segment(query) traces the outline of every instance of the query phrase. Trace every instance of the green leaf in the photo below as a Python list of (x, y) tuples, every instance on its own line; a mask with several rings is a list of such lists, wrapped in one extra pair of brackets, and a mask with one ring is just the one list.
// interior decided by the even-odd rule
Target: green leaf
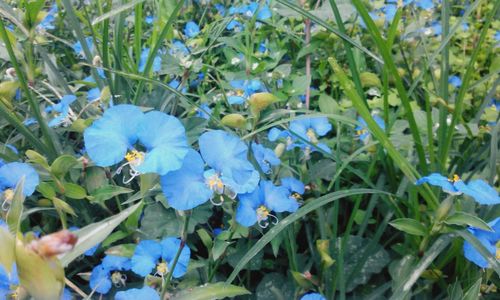
[(242, 287), (237, 286), (224, 283), (221, 282), (213, 284), (208, 284), (201, 286), (189, 289), (184, 290), (174, 295), (170, 300), (203, 300), (222, 299), (228, 297), (232, 297), (251, 294), (249, 291)]
[(463, 297), (462, 300), (476, 300), (480, 299), (480, 290), (482, 279), (483, 278), (479, 278), (466, 292)]
[(117, 226), (137, 209), (142, 204), (140, 202), (124, 210), (118, 214), (108, 218), (102, 221), (91, 224), (74, 232), (78, 237), (78, 242), (72, 250), (59, 256), (62, 265), (65, 267), (71, 263), (75, 259), (84, 253), (88, 250), (104, 240)]
[(202, 228), (201, 228), (196, 231), (199, 237), (206, 248), (208, 249), (212, 248), (213, 242), (212, 243), (212, 238), (209, 234), (206, 229)]
[(226, 283), (231, 283), (250, 260), (256, 255), (273, 239), (281, 232), (291, 224), (311, 212), (321, 207), (339, 199), (356, 195), (379, 193), (388, 194), (382, 191), (367, 189), (349, 189), (351, 190), (333, 192), (309, 202), (303, 206), (296, 212), (288, 216), (282, 220), (272, 228), (250, 248), (240, 260), (226, 281)]
[(107, 185), (109, 181), (103, 168), (95, 167), (90, 167), (86, 169), (85, 174), (85, 184), (86, 188), (89, 193), (93, 193), (96, 189), (98, 189)]
[(64, 195), (70, 198), (75, 199), (83, 199), (87, 197), (86, 190), (82, 187), (79, 185), (72, 183), (64, 183)]
[(56, 195), (56, 193), (53, 186), (50, 183), (46, 182), (42, 182), (37, 186), (36, 190), (42, 194), (45, 198), (51, 199), (55, 197)]
[(108, 12), (98, 17), (92, 21), (92, 26), (93, 26), (103, 21), (123, 12), (126, 10), (133, 8), (134, 6), (141, 3), (145, 1), (146, 0), (134, 0), (130, 2), (117, 7), (115, 7)]
[(48, 171), (50, 168), (46, 158), (44, 156), (33, 150), (27, 150), (25, 153), (29, 160), (29, 161), (39, 165)]
[(135, 251), (137, 244), (123, 244), (115, 246), (114, 246), (106, 250), (105, 253), (108, 255), (112, 255), (128, 257), (132, 257)]
[(24, 202), (25, 198), (23, 194), (23, 190), (25, 179), (24, 175), (19, 181), (14, 192), (14, 196), (10, 204), (10, 207), (7, 213), (7, 218), (6, 218), (8, 226), (11, 232), (15, 235), (17, 234), (20, 228), (21, 218), (24, 207)]
[(255, 295), (257, 300), (265, 300), (272, 299), (281, 300), (290, 299), (294, 299), (294, 292), (295, 288), (293, 282), (293, 281), (279, 273), (269, 273), (264, 276), (258, 285), (256, 291)]
[(405, 232), (409, 234), (421, 236), (425, 236), (427, 235), (427, 231), (425, 227), (419, 222), (413, 219), (405, 218), (401, 218), (388, 223), (392, 226), (401, 231)]
[(227, 241), (216, 238), (212, 250), (212, 257), (214, 261), (215, 261), (221, 257), (221, 255), (223, 255), (229, 245), (233, 244), (232, 243)]
[(89, 199), (93, 202), (103, 202), (116, 196), (122, 194), (130, 193), (134, 191), (133, 190), (123, 187), (119, 186), (108, 185), (97, 188), (92, 193), (91, 191)]
[(444, 221), (446, 224), (453, 225), (458, 225), (460, 226), (467, 225), (478, 228), (488, 231), (493, 231), (489, 225), (481, 219), (477, 217), (467, 213), (463, 212), (455, 212), (454, 214), (450, 216)]
[(57, 177), (60, 178), (64, 176), (70, 169), (78, 163), (78, 161), (75, 157), (68, 155), (62, 155), (57, 158), (52, 164), (50, 168), (52, 174)]
[(327, 114), (334, 114), (339, 113), (340, 109), (340, 108), (337, 102), (333, 98), (328, 95), (324, 94), (320, 94), (318, 102), (319, 107), (321, 112)]
[(310, 80), (308, 80), (307, 76), (303, 75), (304, 76), (298, 76), (294, 78), (292, 85), (293, 85), (293, 89), (290, 91), (291, 95), (304, 95), (307, 88), (310, 84)]
[(76, 216), (76, 214), (75, 212), (69, 204), (62, 200), (56, 197), (55, 197), (51, 199), (53, 202), (55, 208), (58, 209), (66, 213)]

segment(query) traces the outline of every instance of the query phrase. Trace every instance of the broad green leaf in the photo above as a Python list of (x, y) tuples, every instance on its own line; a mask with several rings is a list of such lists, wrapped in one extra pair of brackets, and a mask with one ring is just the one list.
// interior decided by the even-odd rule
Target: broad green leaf
[(70, 198), (75, 199), (83, 199), (87, 197), (86, 190), (82, 187), (79, 185), (72, 183), (64, 183), (64, 195)]
[(13, 236), (4, 228), (0, 226), (0, 263), (9, 273), (12, 269), (13, 264), (15, 261), (15, 241)]
[(274, 299), (279, 300), (294, 299), (294, 291), (295, 289), (292, 278), (287, 278), (279, 273), (269, 273), (264, 276), (258, 285), (255, 294), (257, 300), (263, 300)]
[(450, 216), (444, 221), (446, 224), (464, 226), (462, 225), (467, 225), (478, 228), (488, 231), (493, 231), (489, 225), (485, 222), (479, 218), (470, 214), (463, 212), (455, 212), (454, 214)]
[(62, 265), (65, 267), (78, 257), (88, 250), (104, 240), (115, 228), (141, 205), (141, 202), (140, 202), (124, 210), (118, 214), (108, 218), (102, 221), (91, 224), (74, 232), (78, 237), (78, 241), (73, 250), (59, 256)]
[(85, 169), (85, 186), (88, 192), (92, 193), (96, 190), (102, 187), (107, 186), (109, 181), (103, 168), (97, 167), (90, 167)]
[(318, 102), (319, 107), (321, 112), (327, 114), (334, 114), (339, 113), (340, 109), (339, 105), (335, 99), (334, 99), (328, 95), (324, 94), (320, 94)]
[(212, 250), (212, 259), (215, 261), (221, 257), (221, 255), (223, 255), (226, 250), (228, 246), (232, 244), (232, 242), (230, 242), (223, 240), (219, 239), (215, 239), (215, 241)]
[(65, 174), (74, 166), (78, 163), (78, 161), (75, 157), (68, 155), (63, 155), (59, 157), (52, 163), (52, 164), (50, 168), (52, 174), (59, 178), (64, 177)]
[(481, 286), (482, 278), (479, 278), (465, 293), (462, 299), (463, 300), (476, 300), (480, 299), (480, 290)]
[(401, 218), (388, 223), (392, 226), (401, 231), (414, 235), (425, 236), (427, 235), (427, 231), (424, 225), (423, 225), (419, 222), (413, 219), (405, 218)]
[(174, 295), (170, 300), (204, 300), (223, 299), (227, 297), (234, 297), (242, 295), (247, 295), (251, 293), (243, 287), (236, 286), (220, 282), (213, 284), (208, 284), (201, 286), (184, 290)]
[(231, 283), (250, 260), (256, 255), (274, 238), (289, 225), (311, 212), (321, 207), (339, 199), (356, 195), (379, 193), (386, 193), (381, 191), (366, 189), (352, 189), (345, 191), (339, 191), (328, 194), (309, 202), (303, 206), (296, 212), (291, 214), (282, 220), (276, 225), (270, 229), (267, 233), (254, 244), (239, 261), (225, 283)]
[(55, 197), (56, 195), (56, 193), (53, 187), (50, 183), (46, 182), (42, 182), (37, 186), (36, 190), (42, 194), (45, 198), (51, 199)]
[(207, 249), (213, 248), (212, 247), (213, 243), (212, 238), (205, 228), (201, 228), (196, 231), (196, 232), (204, 245)]
[(132, 190), (124, 187), (111, 185), (108, 185), (97, 188), (92, 193), (91, 191), (89, 199), (93, 202), (103, 202), (114, 197), (115, 196), (122, 194), (130, 193), (134, 191)]

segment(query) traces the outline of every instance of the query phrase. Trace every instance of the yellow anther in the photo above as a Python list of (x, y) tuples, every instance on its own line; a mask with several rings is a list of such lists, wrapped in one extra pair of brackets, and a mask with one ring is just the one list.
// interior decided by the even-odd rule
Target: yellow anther
[(224, 185), (221, 179), (217, 176), (212, 176), (208, 181), (209, 188), (213, 190), (219, 190), (223, 189)]
[(361, 135), (367, 132), (366, 131), (365, 129), (360, 129), (362, 130), (356, 130), (356, 135), (360, 136)]
[(451, 178), (447, 180), (453, 183), (455, 183), (461, 180), (459, 176), (456, 174), (454, 174), (452, 178)]
[(111, 276), (111, 280), (114, 284), (118, 284), (122, 283), (123, 279), (123, 277), (121, 273), (119, 272), (114, 272)]
[(136, 150), (132, 150), (125, 155), (125, 159), (129, 162), (138, 161), (142, 161), (144, 158), (144, 154)]
[(500, 248), (497, 247), (496, 250), (496, 259), (499, 260), (500, 260)]
[(163, 275), (167, 273), (168, 271), (168, 265), (164, 262), (160, 263), (159, 263), (156, 268), (157, 272), (159, 275)]
[(318, 139), (317, 139), (315, 131), (311, 128), (309, 128), (306, 133), (306, 134), (309, 138), (311, 143), (316, 144), (318, 143)]
[(237, 96), (243, 96), (244, 95), (244, 91), (240, 89), (237, 89), (235, 92)]
[(270, 213), (270, 211), (263, 205), (262, 205), (256, 209), (257, 215), (258, 220), (266, 220)]
[(302, 197), (299, 193), (293, 192), (291, 196), (295, 199), (297, 200), (301, 200), (302, 198)]
[(15, 194), (13, 190), (11, 189), (6, 189), (3, 193), (4, 200), (8, 202), (11, 202), (14, 197), (14, 193)]

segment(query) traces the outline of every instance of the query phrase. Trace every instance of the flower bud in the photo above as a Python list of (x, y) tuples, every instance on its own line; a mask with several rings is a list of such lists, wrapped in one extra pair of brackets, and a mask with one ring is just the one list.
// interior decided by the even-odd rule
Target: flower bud
[(278, 158), (282, 156), (286, 148), (285, 144), (284, 143), (280, 143), (275, 147), (274, 152), (275, 154)]
[(245, 127), (246, 123), (246, 118), (239, 114), (229, 114), (225, 116), (224, 116), (221, 121), (222, 123), (223, 124), (230, 127), (235, 128), (243, 129)]
[(376, 74), (368, 72), (364, 72), (360, 74), (360, 76), (361, 82), (363, 87), (381, 87), (382, 85), (380, 80)]
[(250, 107), (253, 114), (257, 114), (259, 113), (270, 105), (278, 100), (277, 97), (270, 93), (262, 92), (260, 93), (256, 93), (251, 96), (248, 102)]

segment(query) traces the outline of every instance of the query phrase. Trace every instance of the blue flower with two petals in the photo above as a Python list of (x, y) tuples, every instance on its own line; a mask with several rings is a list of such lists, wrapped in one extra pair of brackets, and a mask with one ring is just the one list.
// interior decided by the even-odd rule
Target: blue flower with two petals
[(231, 30), (236, 32), (240, 32), (243, 29), (244, 25), (238, 21), (234, 19), (227, 24), (226, 28), (227, 30)]
[(253, 143), (252, 146), (252, 151), (254, 156), (262, 171), (266, 174), (267, 174), (271, 173), (272, 169), (271, 168), (280, 164), (281, 162), (279, 158), (276, 155), (273, 150), (266, 148), (260, 144)]
[(12, 288), (18, 285), (19, 285), (19, 280), (17, 272), (17, 268), (16, 264), (12, 264), (11, 271), (9, 272), (5, 269), (3, 265), (0, 264), (0, 299), (10, 299), (9, 296), (12, 296), (13, 293), (15, 293), (15, 289)]
[[(478, 228), (470, 227), (468, 228), (469, 232), (477, 238), (481, 243), (493, 256), (498, 258), (498, 253), (500, 253), (500, 249), (497, 245), (500, 240), (500, 217), (492, 221), (488, 223), (488, 224), (493, 231), (486, 231), (482, 229)], [(489, 264), (486, 260), (473, 245), (466, 241), (465, 241), (463, 246), (463, 250), (465, 258), (482, 268), (488, 268)]]
[(289, 196), (289, 190), (283, 186), (276, 186), (270, 181), (266, 181), (262, 180), (257, 188), (253, 192), (239, 195), (239, 201), (236, 212), (236, 221), (241, 225), (247, 227), (253, 226), (256, 222), (260, 227), (264, 228), (268, 227), (270, 223), (276, 224), (278, 221), (277, 217), (270, 212), (294, 212), (298, 209), (299, 205), (295, 199)]
[(49, 30), (55, 29), (55, 27), (53, 23), (55, 21), (56, 15), (58, 11), (58, 7), (55, 3), (47, 13), (43, 19), (37, 26), (38, 29)]
[(450, 84), (455, 88), (457, 88), (461, 86), (462, 85), (462, 81), (460, 77), (456, 75), (453, 75), (449, 77), (448, 82)]
[[(365, 144), (366, 144), (370, 141), (371, 137), (371, 135), (369, 131), (368, 132), (368, 127), (366, 121), (361, 117), (357, 117), (357, 121), (361, 124), (356, 127), (355, 126), (356, 136)], [(383, 119), (374, 113), (372, 116), (377, 125), (383, 130), (385, 130), (385, 123)]]
[(135, 288), (124, 291), (117, 292), (114, 299), (117, 300), (134, 300), (139, 299), (156, 300), (160, 300), (160, 296), (156, 290), (148, 286), (144, 286), (143, 288), (139, 289)]
[[(292, 133), (314, 145), (311, 150), (317, 150), (314, 148), (318, 148), (329, 153), (332, 151), (325, 144), (319, 143), (318, 138), (324, 136), (330, 132), (332, 128), (332, 126), (326, 117), (308, 117), (310, 118), (305, 118), (294, 120), (290, 123), (289, 131)], [(304, 143), (300, 148), (310, 148), (310, 145)]]
[[(24, 177), (23, 195), (27, 197), (33, 194), (35, 190), (39, 183), (39, 176), (35, 169), (29, 165), (25, 163), (15, 162), (7, 163), (0, 167), (0, 194), (4, 194), (4, 197), (13, 197), (13, 191), (20, 180)], [(11, 194), (7, 195), (6, 193)]]
[[(146, 66), (147, 60), (149, 56), (150, 48), (144, 47), (141, 53), (141, 54), (139, 62), (138, 71), (140, 72), (144, 72)], [(153, 61), (153, 62), (151, 70), (154, 72), (158, 72), (161, 70), (161, 66), (162, 60), (160, 56), (156, 55)]]
[(209, 120), (211, 116), (212, 112), (212, 111), (207, 103), (202, 103), (199, 108), (196, 109), (196, 116), (203, 119)]
[(172, 55), (177, 55), (186, 56), (190, 54), (190, 50), (189, 49), (182, 41), (178, 40), (174, 40), (172, 44), (172, 46), (169, 52)]
[(125, 285), (126, 276), (118, 271), (126, 271), (130, 270), (131, 266), (131, 262), (129, 258), (120, 256), (110, 255), (106, 255), (100, 264), (93, 268), (90, 278), (89, 282), (90, 288), (98, 293), (103, 294), (107, 294), (113, 285), (120, 287)]
[(60, 125), (60, 124), (65, 122), (69, 117), (70, 105), (74, 102), (76, 101), (77, 97), (74, 95), (64, 95), (61, 99), (59, 103), (53, 105), (46, 108), (45, 111), (47, 113), (54, 113), (57, 115), (53, 119), (48, 122), (49, 127), (54, 127)]
[(199, 154), (191, 148), (186, 156), (185, 156), (182, 167), (178, 170), (170, 172), (161, 177), (161, 184), (163, 192), (170, 206), (178, 210), (187, 210), (198, 206), (204, 203), (213, 197), (214, 192), (207, 183), (204, 174), (205, 164)]
[[(77, 55), (85, 58), (85, 54), (83, 50), (83, 47), (80, 41), (75, 42), (72, 47), (74, 51)], [(92, 37), (87, 37), (86, 36), (85, 41), (90, 51), (92, 51), (93, 47), (93, 41)]]
[(200, 136), (199, 141), (200, 152), (207, 165), (213, 169), (205, 172), (205, 177), (213, 190), (218, 191), (221, 184), (237, 194), (253, 192), (258, 183), (260, 178), (259, 174), (248, 160), (248, 146), (236, 136), (221, 130), (215, 130), (204, 133)]
[(184, 34), (189, 38), (193, 38), (197, 36), (200, 32), (200, 27), (194, 21), (190, 21), (186, 23), (184, 30)]
[(266, 90), (265, 86), (258, 80), (231, 80), (230, 84), (233, 90), (230, 96), (229, 94), (228, 100), (229, 104), (242, 104), (246, 102), (254, 93), (261, 92), (265, 92)]
[(441, 187), (446, 192), (450, 194), (464, 194), (474, 198), (477, 203), (484, 205), (492, 205), (500, 203), (500, 197), (498, 196), (498, 192), (484, 181), (479, 179), (473, 180), (468, 183), (463, 182), (458, 175), (455, 175), (450, 179), (438, 173), (433, 173), (428, 176), (423, 177), (416, 181), (416, 185), (420, 185), (427, 182), (428, 184)]
[[(126, 165), (130, 165), (132, 178), (142, 173), (155, 173), (163, 175), (170, 171), (180, 169), (183, 160), (189, 149), (184, 127), (177, 118), (158, 111), (152, 111), (145, 114), (136, 106), (123, 104), (111, 107), (104, 112), (103, 116), (86, 129), (84, 133), (85, 148), (89, 156), (97, 166), (106, 167), (114, 165), (126, 159), (127, 163), (121, 166), (119, 170)], [(137, 142), (143, 147), (144, 151), (136, 150), (134, 146)]]
[(303, 195), (305, 191), (305, 187), (303, 183), (299, 180), (292, 177), (287, 177), (285, 178), (281, 178), (281, 186), (285, 187), (288, 191), (289, 193), (289, 197), (290, 197), (296, 200), (301, 198), (301, 195)]
[(190, 248), (184, 245), (174, 270), (172, 270), (174, 259), (178, 250), (181, 245), (181, 240), (173, 237), (168, 237), (159, 242), (152, 240), (144, 240), (139, 243), (136, 248), (134, 254), (131, 259), (132, 269), (133, 272), (143, 277), (149, 275), (156, 266), (155, 274), (163, 276), (171, 271), (174, 278), (180, 278), (186, 273), (190, 258)]

